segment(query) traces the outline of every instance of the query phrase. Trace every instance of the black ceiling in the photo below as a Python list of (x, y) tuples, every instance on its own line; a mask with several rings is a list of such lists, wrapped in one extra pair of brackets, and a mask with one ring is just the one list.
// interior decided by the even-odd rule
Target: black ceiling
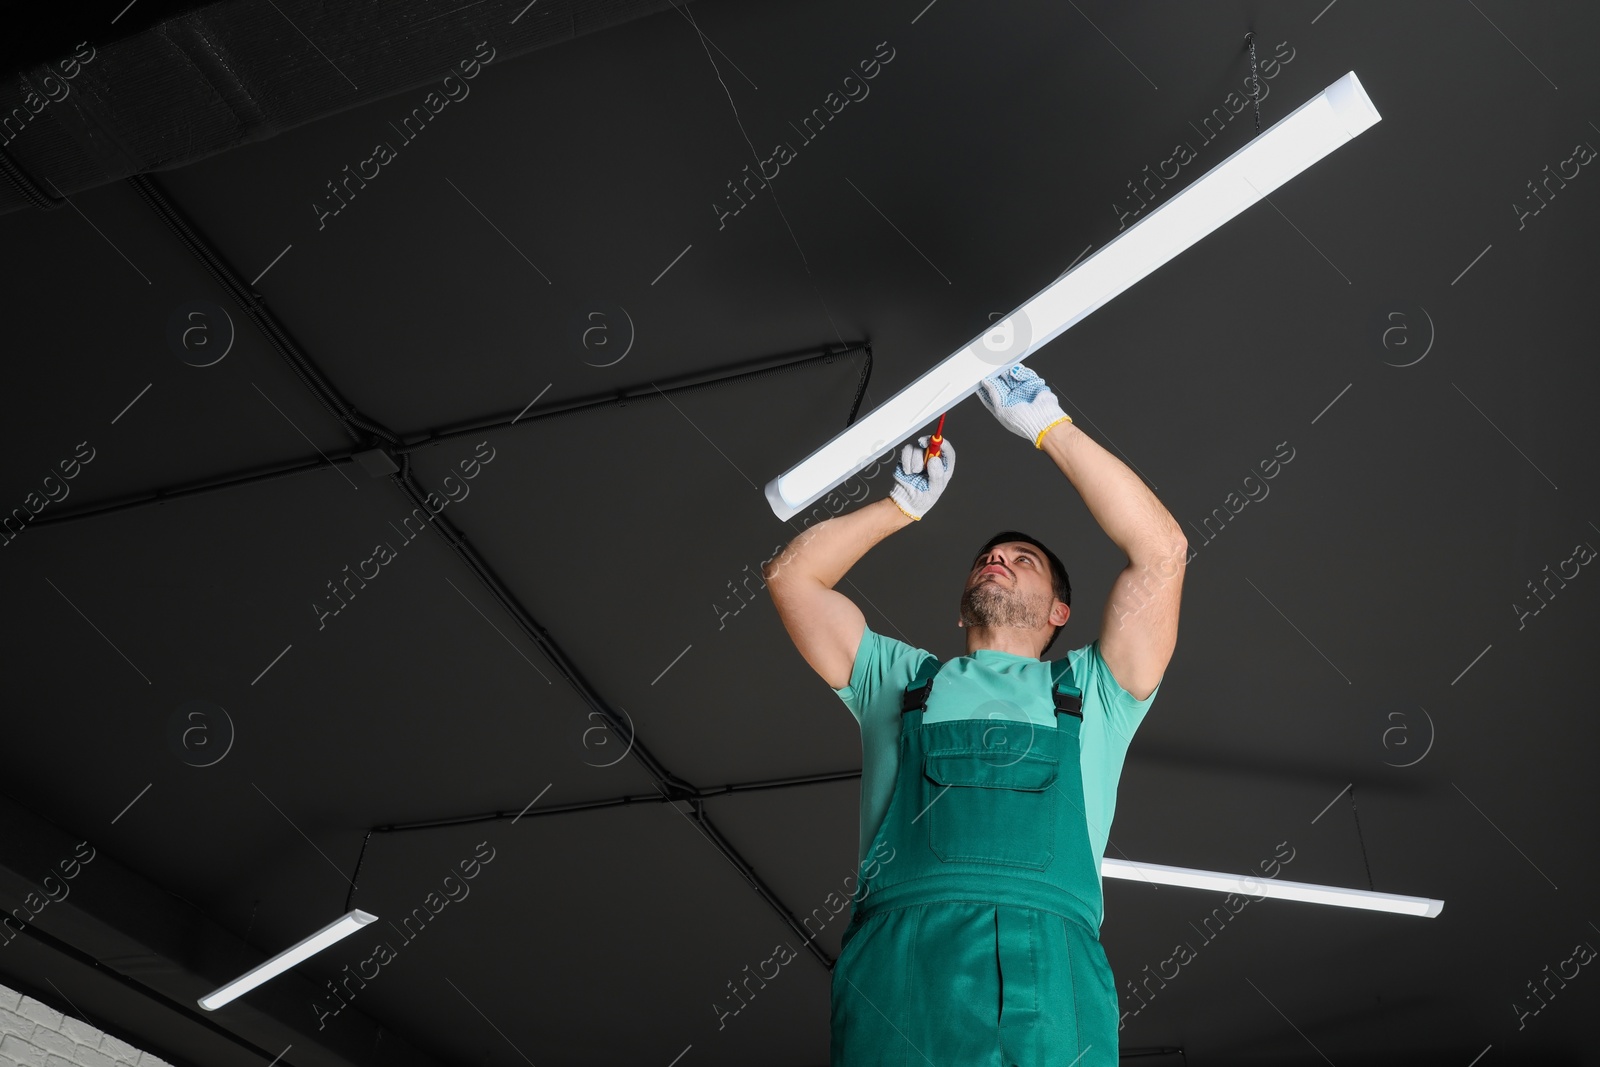
[[(389, 72), (406, 90), (353, 106), (325, 91), (321, 117), (143, 175), (59, 184), (29, 138), (76, 136), (54, 104), (7, 145), (3, 511), (69, 487), (2, 549), (0, 583), (9, 612), (1, 897), (8, 909), (81, 840), (97, 850), (63, 901), (0, 950), (0, 978), (179, 1064), (826, 1064), (829, 974), (845, 915), (721, 1028), (713, 1005), (827, 899), (855, 867), (860, 746), (855, 720), (795, 651), (759, 584), (759, 565), (803, 526), (775, 520), (760, 487), (1118, 233), (1136, 183), (1187, 140), (1197, 158), (1155, 195), (1159, 204), (1254, 135), (1253, 106), (1207, 141), (1203, 120), (1248, 83), (1255, 32), (1263, 129), (1353, 69), (1384, 119), (1029, 358), (1084, 429), (1135, 468), (1188, 531), (1192, 550), (1176, 655), (1128, 755), (1108, 857), (1243, 873), (1288, 842), (1287, 879), (1445, 899), (1432, 920), (1272, 900), (1256, 903), (1145, 1004), (1125, 989), (1194, 935), (1218, 895), (1107, 878), (1103, 940), (1123, 993), (1122, 1051), (1193, 1064), (1600, 1064), (1587, 1033), (1600, 978), (1538, 986), (1595, 926), (1594, 577), (1545, 580), (1600, 534), (1595, 464), (1594, 257), (1600, 198), (1586, 175), (1548, 181), (1580, 143), (1599, 144), (1594, 11), (1555, 3), (906, 4), (702, 4), (567, 23), (568, 41), (505, 48), (410, 142), (394, 130), (444, 68)], [(1121, 556), (1060, 473), (968, 401), (946, 423), (962, 459), (943, 508), (869, 552), (840, 585), (879, 631), (951, 657), (964, 563), (1000, 527), (1046, 535), (1073, 575), (1075, 612), (1055, 653), (1090, 642)], [(371, 956), (377, 935), (358, 934), (213, 1014), (193, 999), (356, 907), (397, 923), (463, 861), (494, 852), (445, 909), (336, 1015), (326, 985)], [(112, 28), (119, 2), (40, 26), (14, 67), (60, 57), (247, 5), (155, 5)], [(310, 71), (314, 40), (358, 38), (369, 5), (277, 2), (299, 32), (215, 44)], [(410, 37), (449, 58), (482, 26), (508, 26), (527, 3), (492, 0), (442, 11)], [(893, 55), (811, 142), (794, 128), (866, 60)], [(327, 187), (383, 139), (398, 151), (336, 215)], [(781, 140), (796, 155), (737, 215), (728, 188)], [(1262, 500), (1203, 526), (1279, 448), (1294, 451)], [(335, 615), (330, 590), (381, 542), (399, 550)], [(197, 701), (224, 756), (208, 764), (172, 739)], [(434, 531), (407, 541), (396, 528), (429, 492), (454, 493)], [(186, 112), (151, 100), (137, 121), (181, 134)], [(355, 456), (383, 447), (405, 475), (370, 474)], [(605, 724), (619, 716), (638, 729), (631, 753)], [(581, 337), (603, 309), (610, 346)], [(39, 211), (25, 184), (71, 201)], [(69, 482), (45, 476), (93, 450)]]

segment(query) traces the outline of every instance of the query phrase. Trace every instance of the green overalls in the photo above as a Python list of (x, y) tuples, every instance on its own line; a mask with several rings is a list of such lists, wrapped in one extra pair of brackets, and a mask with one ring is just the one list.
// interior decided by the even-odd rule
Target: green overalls
[(892, 799), (869, 853), (890, 856), (861, 882), (831, 980), (831, 1067), (1117, 1067), (1119, 1008), (1111, 969), (1098, 938), (1101, 892), (1098, 859), (1092, 855), (1085, 815), (1079, 748), (1082, 696), (1068, 668), (1054, 689), (1055, 729), (1013, 719), (983, 718), (922, 723), (939, 663), (930, 657), (904, 692), (898, 770)]

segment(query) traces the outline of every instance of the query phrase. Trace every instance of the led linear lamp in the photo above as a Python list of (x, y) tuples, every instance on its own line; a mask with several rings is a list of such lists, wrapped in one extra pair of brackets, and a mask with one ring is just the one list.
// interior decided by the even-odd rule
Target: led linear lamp
[(1101, 876), (1132, 880), (1146, 880), (1162, 884), (1292, 900), (1431, 918), (1438, 915), (1444, 905), (1443, 900), (1318, 885), (1271, 878), (1259, 878), (1148, 863), (1101, 859)]
[(325, 948), (354, 933), (362, 927), (376, 920), (377, 916), (358, 909), (353, 909), (348, 913), (236, 979), (199, 999), (198, 1003), (207, 1010), (213, 1010), (226, 1004)]
[(765, 494), (778, 519), (790, 519), (944, 411), (976, 392), (983, 379), (1029, 355), (1304, 170), (1381, 120), (1353, 70), (1261, 133), (1076, 267), (1055, 280), (1025, 303), (766, 486)]

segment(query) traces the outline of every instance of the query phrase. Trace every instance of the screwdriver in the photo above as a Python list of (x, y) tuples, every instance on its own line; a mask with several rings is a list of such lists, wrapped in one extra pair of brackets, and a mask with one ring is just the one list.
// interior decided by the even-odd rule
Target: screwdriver
[(942, 429), (944, 422), (945, 414), (941, 415), (936, 431), (931, 440), (929, 448), (927, 452), (927, 459), (930, 460), (938, 456), (943, 439), (942, 436)]

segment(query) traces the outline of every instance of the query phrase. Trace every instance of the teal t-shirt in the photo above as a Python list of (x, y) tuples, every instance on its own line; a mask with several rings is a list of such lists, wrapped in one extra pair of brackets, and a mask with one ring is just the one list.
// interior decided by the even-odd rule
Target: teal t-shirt
[[(1135, 700), (1117, 681), (1101, 655), (1098, 638), (1086, 646), (1069, 651), (1065, 659), (1043, 660), (985, 648), (941, 664), (922, 720), (926, 723), (956, 719), (1001, 718), (1032, 722), (1043, 728), (1054, 728), (1056, 716), (1051, 692), (1070, 664), (1074, 684), (1082, 693), (1080, 756), (1088, 834), (1096, 862), (1103, 858), (1115, 809), (1116, 789), (1130, 740), (1159, 691), (1159, 684), (1144, 700)], [(873, 631), (866, 626), (856, 653), (849, 686), (834, 690), (859, 721), (862, 736), (863, 762), (861, 793), (859, 860), (863, 863), (889, 806), (898, 771), (903, 692), (932, 653)]]

